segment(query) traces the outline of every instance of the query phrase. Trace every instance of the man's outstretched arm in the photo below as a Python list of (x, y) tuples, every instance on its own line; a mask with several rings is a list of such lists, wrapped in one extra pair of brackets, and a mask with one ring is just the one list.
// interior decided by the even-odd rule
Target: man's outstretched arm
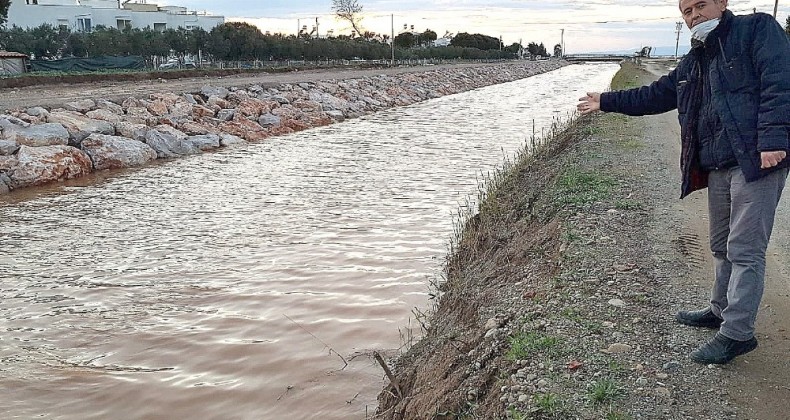
[(581, 114), (588, 114), (600, 110), (606, 112), (616, 112), (635, 116), (657, 114), (669, 111), (677, 107), (677, 96), (675, 79), (677, 70), (673, 70), (669, 75), (664, 76), (647, 86), (628, 90), (608, 92), (604, 93), (590, 92), (585, 96), (579, 99), (580, 103), (576, 107)]

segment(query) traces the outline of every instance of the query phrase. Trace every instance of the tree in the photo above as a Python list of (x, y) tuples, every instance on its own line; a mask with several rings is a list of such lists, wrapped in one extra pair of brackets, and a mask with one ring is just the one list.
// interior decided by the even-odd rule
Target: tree
[(10, 0), (0, 0), (0, 27), (3, 27), (6, 21), (7, 21), (8, 11), (10, 4)]
[[(786, 18), (786, 23), (785, 30), (788, 35), (790, 35), (790, 16), (788, 16), (787, 20)], [(2, 0), (0, 0), (1, 3)]]
[(560, 45), (559, 43), (554, 46), (554, 57), (561, 57), (563, 54), (561, 43)]
[(227, 22), (212, 29), (206, 47), (209, 53), (218, 58), (224, 60), (250, 60), (266, 56), (264, 49), (266, 44), (264, 36), (257, 27), (247, 23), (239, 22)]
[(539, 55), (539, 46), (538, 44), (534, 42), (530, 42), (528, 45), (527, 49), (529, 53), (532, 57), (535, 57)]
[(481, 50), (500, 50), (501, 46), (501, 41), (497, 38), (480, 34), (458, 33), (451, 41), (450, 45), (453, 46), (468, 48), (475, 48)]
[(438, 38), (437, 33), (429, 29), (428, 29), (422, 33), (418, 36), (418, 42), (420, 45), (424, 45), (429, 46)]
[(549, 55), (543, 43), (540, 43), (538, 47), (538, 55), (542, 57), (548, 57)]
[(332, 10), (338, 19), (348, 21), (356, 34), (360, 35), (365, 33), (365, 31), (361, 29), (361, 14), (364, 7), (358, 3), (358, 0), (332, 0)]
[(514, 55), (518, 54), (522, 49), (523, 47), (518, 43), (514, 43), (504, 48), (504, 51), (511, 53)]
[(32, 39), (28, 52), (32, 53), (38, 59), (45, 58), (57, 58), (66, 41), (68, 34), (66, 30), (61, 30), (48, 24), (43, 24), (35, 28), (32, 28), (29, 32)]
[(418, 39), (410, 32), (404, 32), (394, 37), (394, 46), (407, 49), (414, 47)]

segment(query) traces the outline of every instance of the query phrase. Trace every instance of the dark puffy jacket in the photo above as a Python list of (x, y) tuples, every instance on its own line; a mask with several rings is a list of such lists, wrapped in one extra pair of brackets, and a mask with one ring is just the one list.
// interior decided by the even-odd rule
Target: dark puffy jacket
[[(760, 151), (788, 151), (790, 130), (790, 42), (787, 35), (775, 19), (769, 15), (760, 13), (735, 17), (730, 11), (725, 11), (720, 25), (708, 40), (716, 43), (719, 53), (713, 57), (709, 67), (712, 105), (720, 117), (738, 163), (748, 183), (754, 181), (775, 170), (790, 166), (790, 157), (784, 160), (776, 167), (765, 170), (761, 169)], [(678, 109), (682, 141), (681, 166), (683, 174), (681, 198), (707, 186), (707, 173), (699, 168), (696, 135), (693, 131), (691, 95), (700, 79), (698, 57), (690, 53), (667, 75), (648, 86), (629, 90), (601, 94), (601, 110), (632, 115), (656, 114)]]

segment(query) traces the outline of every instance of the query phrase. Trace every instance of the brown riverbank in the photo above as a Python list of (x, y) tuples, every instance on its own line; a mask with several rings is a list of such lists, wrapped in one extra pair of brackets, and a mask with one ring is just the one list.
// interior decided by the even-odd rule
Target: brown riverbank
[[(786, 280), (780, 275), (782, 257), (775, 257), (768, 274), (771, 292), (767, 292), (758, 335), (762, 345), (757, 351), (721, 368), (693, 364), (686, 355), (713, 333), (676, 325), (672, 316), (676, 310), (706, 305), (710, 264), (706, 253), (704, 197), (701, 193), (679, 203), (677, 159), (679, 149), (675, 114), (638, 119), (609, 114), (583, 119), (529, 159), (522, 160), (494, 180), (479, 213), (465, 224), (447, 261), (446, 281), (438, 287), (436, 312), (422, 320), (427, 327), (426, 337), (395, 362), (395, 381), (380, 394), (378, 418), (636, 419), (694, 419), (727, 418), (781, 419), (789, 408), (790, 338), (781, 321), (789, 317)], [(618, 75), (620, 87), (654, 80), (657, 75), (633, 68)]]

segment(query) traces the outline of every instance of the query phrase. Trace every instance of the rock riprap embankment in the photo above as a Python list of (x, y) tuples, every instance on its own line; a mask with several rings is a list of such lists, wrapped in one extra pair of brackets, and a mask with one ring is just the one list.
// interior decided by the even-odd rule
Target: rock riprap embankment
[(508, 63), (415, 72), (392, 76), (378, 75), (356, 79), (279, 85), (275, 88), (264, 88), (258, 85), (242, 88), (205, 87), (199, 92), (181, 94), (169, 92), (151, 95), (147, 98), (129, 98), (118, 104), (98, 97), (65, 104), (64, 108), (48, 109), (37, 107), (15, 110), (0, 116), (0, 195), (15, 189), (41, 185), (83, 176), (94, 171), (139, 166), (155, 159), (168, 159), (237, 144), (262, 141), (266, 138), (330, 124), (392, 107), (403, 106), (426, 100), (490, 85), (512, 81), (559, 68), (567, 63), (560, 61)]

